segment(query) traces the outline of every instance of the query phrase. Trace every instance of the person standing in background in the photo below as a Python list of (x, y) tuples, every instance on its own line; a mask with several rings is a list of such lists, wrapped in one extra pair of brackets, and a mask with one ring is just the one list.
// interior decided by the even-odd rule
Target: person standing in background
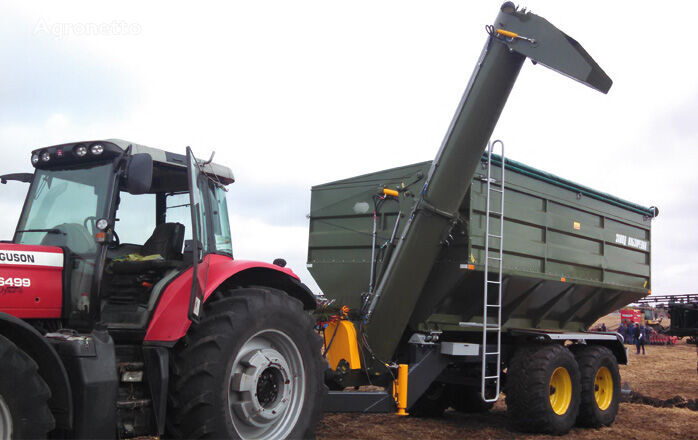
[(643, 356), (645, 353), (645, 331), (644, 327), (637, 324), (634, 328), (634, 337), (636, 348), (636, 354), (639, 356), (641, 348)]
[(627, 343), (632, 345), (634, 341), (634, 323), (630, 322), (629, 322), (627, 330)]

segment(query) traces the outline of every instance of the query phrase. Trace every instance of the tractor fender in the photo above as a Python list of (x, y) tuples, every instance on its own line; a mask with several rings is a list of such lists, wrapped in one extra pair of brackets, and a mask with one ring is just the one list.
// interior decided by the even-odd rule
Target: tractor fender
[(26, 322), (4, 312), (0, 312), (0, 333), (11, 341), (33, 359), (38, 364), (38, 373), (51, 389), (51, 397), (49, 401), (49, 406), (54, 416), (57, 428), (72, 429), (73, 411), (72, 396), (69, 378), (60, 357), (52, 345), (33, 327)]
[[(235, 260), (227, 256), (215, 254), (210, 254), (205, 257), (208, 263), (208, 273), (204, 298), (204, 302), (222, 285), (233, 287), (254, 285), (272, 287), (285, 291), (291, 296), (300, 300), (308, 310), (315, 308), (315, 297), (308, 287), (301, 283), (298, 277), (291, 269), (263, 262), (240, 260)], [(191, 323), (187, 316), (191, 290), (193, 269), (189, 268), (169, 283), (161, 295), (148, 326), (144, 340), (146, 343), (165, 342), (175, 342), (184, 336), (187, 332)]]

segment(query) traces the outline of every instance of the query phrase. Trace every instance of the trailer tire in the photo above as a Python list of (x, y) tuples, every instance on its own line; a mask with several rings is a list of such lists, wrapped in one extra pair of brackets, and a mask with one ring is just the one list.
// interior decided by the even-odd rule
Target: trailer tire
[(327, 390), (323, 380), (326, 366), (321, 356), (321, 339), (313, 329), (313, 320), (300, 301), (279, 290), (265, 287), (231, 289), (217, 293), (205, 303), (200, 323), (191, 327), (188, 333), (176, 346), (174, 352), (174, 369), (171, 381), (167, 428), (170, 436), (186, 438), (313, 438), (315, 426), (322, 415), (322, 406)]
[(488, 403), (483, 401), (480, 395), (480, 387), (460, 385), (452, 385), (451, 391), (450, 406), (457, 411), (465, 413), (480, 413), (487, 412), (492, 409), (494, 403)]
[(429, 418), (441, 417), (449, 405), (449, 394), (445, 384), (440, 382), (433, 382), (419, 399), (414, 404), (409, 410), (409, 415), (416, 417), (431, 417)]
[(507, 388), (506, 395), (507, 413), (516, 427), (523, 431), (559, 435), (566, 434), (574, 425), (579, 412), (580, 398), (580, 374), (578, 365), (571, 351), (560, 345), (553, 344), (540, 346), (521, 347), (514, 355), (507, 368)]
[(0, 363), (7, 374), (0, 375), (0, 439), (18, 438), (23, 439), (33, 439), (46, 438), (48, 432), (54, 429), (55, 421), (47, 403), (51, 395), (49, 387), (38, 373), (38, 367), (35, 361), (6, 337), (0, 335)]
[(581, 426), (598, 428), (602, 426), (610, 426), (617, 415), (621, 391), (620, 375), (617, 361), (614, 355), (608, 348), (600, 346), (585, 346), (573, 351), (580, 369), (581, 377), (581, 397), (580, 410), (577, 420), (577, 425)]

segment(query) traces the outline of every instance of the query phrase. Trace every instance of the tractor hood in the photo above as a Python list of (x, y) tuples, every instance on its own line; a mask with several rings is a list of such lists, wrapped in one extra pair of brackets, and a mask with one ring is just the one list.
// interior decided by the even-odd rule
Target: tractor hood
[(11, 243), (0, 243), (0, 311), (4, 312), (19, 318), (61, 318), (61, 313), (64, 258), (63, 250), (59, 247), (17, 244)]

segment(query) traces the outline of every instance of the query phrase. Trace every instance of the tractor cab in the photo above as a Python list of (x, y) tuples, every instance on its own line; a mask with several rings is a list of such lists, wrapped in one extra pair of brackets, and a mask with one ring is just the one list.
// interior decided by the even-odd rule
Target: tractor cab
[(92, 328), (98, 321), (111, 330), (134, 331), (141, 336), (164, 288), (185, 269), (195, 266), (190, 314), (196, 315), (207, 274), (202, 255), (213, 253), (233, 256), (224, 188), (235, 180), (230, 169), (210, 162), (197, 161), (189, 147), (185, 156), (118, 140), (66, 143), (33, 151), (31, 158), (35, 171), (13, 240), (14, 244), (58, 247), (64, 252), (62, 317), (71, 328)]
[[(273, 263), (233, 259), (225, 191), (235, 181), (229, 168), (196, 159), (190, 148), (180, 155), (119, 140), (106, 140), (64, 144), (34, 150), (30, 157), (36, 172), (0, 175), (0, 183), (15, 181), (30, 183), (13, 240), (0, 242), (0, 362), (8, 373), (0, 383), (0, 435), (11, 431), (13, 438), (125, 438), (163, 436), (175, 436), (194, 439), (202, 426), (209, 426), (205, 435), (217, 438), (307, 438), (320, 414), (323, 393), (320, 342), (308, 310), (315, 308), (315, 296), (280, 258)], [(186, 409), (192, 401), (202, 401), (202, 396), (216, 397), (195, 414)], [(216, 425), (211, 424), (212, 413), (217, 414)], [(188, 350), (192, 343), (203, 350)], [(191, 378), (205, 370), (205, 377)]]

